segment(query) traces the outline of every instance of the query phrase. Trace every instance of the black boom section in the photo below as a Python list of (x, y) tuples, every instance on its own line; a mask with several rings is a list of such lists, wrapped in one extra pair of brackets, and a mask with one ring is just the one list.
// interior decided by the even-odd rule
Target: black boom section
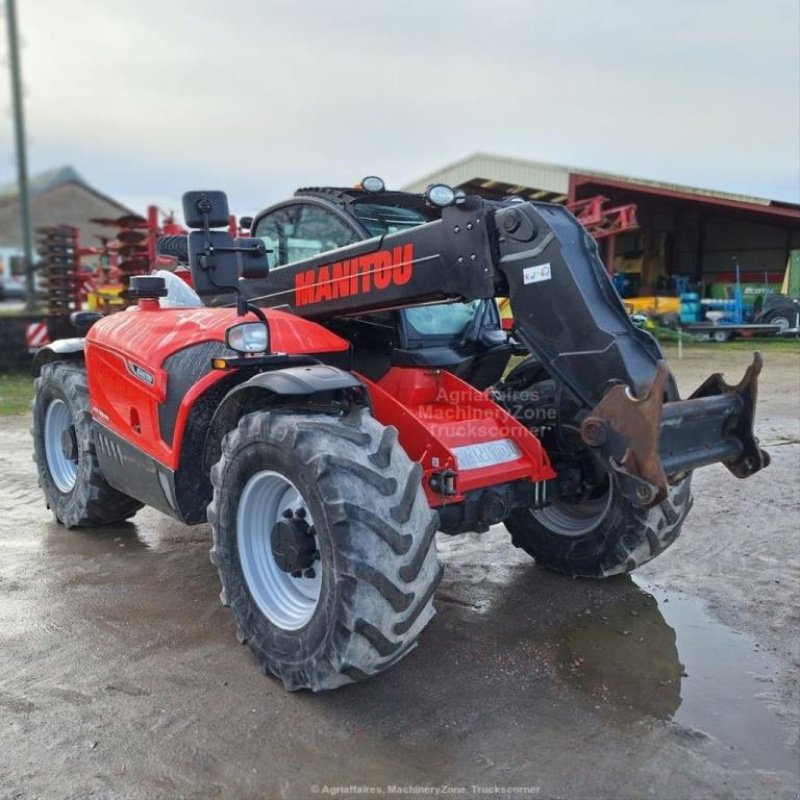
[[(649, 334), (633, 326), (608, 276), (594, 241), (568, 210), (561, 206), (542, 203), (525, 203), (499, 209), (495, 217), (498, 239), (498, 270), (504, 277), (513, 312), (517, 334), (549, 372), (560, 379), (587, 408), (597, 404), (611, 385), (620, 382), (630, 387), (638, 397), (646, 397), (654, 378), (658, 362), (663, 356), (657, 343)], [(669, 399), (677, 399), (677, 390), (671, 377), (668, 386)]]
[(490, 222), (487, 213), (488, 207), (476, 198), (474, 202), (444, 210), (442, 219), (408, 230), (367, 240), (302, 261), (272, 270), (268, 279), (242, 282), (242, 287), (249, 301), (265, 307), (288, 307), (299, 316), (316, 319), (353, 315), (430, 302), (464, 299), (481, 299), (495, 296), (495, 274), (487, 226)]
[(242, 282), (249, 300), (266, 307), (287, 306), (297, 315), (320, 320), (424, 303), (510, 296), (518, 333), (526, 345), (588, 408), (597, 403), (610, 382), (623, 382), (643, 397), (652, 381), (661, 352), (652, 337), (632, 326), (604, 269), (594, 243), (579, 222), (562, 206), (545, 203), (496, 204), (471, 196), (459, 205), (444, 209), (441, 220), (387, 236), (374, 238), (273, 270), (268, 279)]

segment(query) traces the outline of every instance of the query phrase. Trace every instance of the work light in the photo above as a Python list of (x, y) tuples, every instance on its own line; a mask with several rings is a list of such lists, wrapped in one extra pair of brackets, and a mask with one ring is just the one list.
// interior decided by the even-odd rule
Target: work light
[(361, 180), (361, 186), (364, 191), (368, 193), (379, 193), (385, 191), (385, 184), (382, 178), (375, 176), (367, 176)]
[(448, 207), (454, 203), (456, 199), (456, 194), (454, 189), (448, 185), (440, 183), (441, 184), (432, 184), (426, 191), (425, 196), (429, 203), (437, 207), (442, 208)]

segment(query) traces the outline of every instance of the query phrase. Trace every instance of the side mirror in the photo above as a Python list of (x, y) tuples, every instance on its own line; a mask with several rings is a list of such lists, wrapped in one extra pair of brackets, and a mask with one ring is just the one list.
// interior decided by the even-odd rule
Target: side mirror
[(225, 231), (192, 231), (188, 237), (188, 259), (192, 273), (194, 289), (199, 296), (238, 292), (238, 283), (240, 278), (250, 279), (267, 277), (269, 272), (266, 246), (261, 239), (247, 237), (234, 239)]
[(253, 216), (242, 216), (239, 221), (239, 227), (244, 230), (251, 230), (253, 222)]
[[(187, 237), (162, 237), (158, 244), (158, 252), (186, 258), (191, 270), (194, 288), (199, 296), (236, 293), (238, 298), (237, 305), (240, 314), (245, 314), (246, 304), (239, 290), (239, 278), (263, 278), (268, 275), (269, 269), (266, 246), (261, 239), (250, 237), (232, 238), (228, 231), (229, 215), (226, 193), (219, 191), (191, 191), (183, 195), (183, 207), (187, 227), (194, 228)], [(223, 227), (227, 230), (211, 230)]]
[(227, 195), (221, 191), (190, 191), (183, 194), (183, 210), (186, 226), (194, 229), (215, 228), (228, 226), (230, 217), (228, 208)]

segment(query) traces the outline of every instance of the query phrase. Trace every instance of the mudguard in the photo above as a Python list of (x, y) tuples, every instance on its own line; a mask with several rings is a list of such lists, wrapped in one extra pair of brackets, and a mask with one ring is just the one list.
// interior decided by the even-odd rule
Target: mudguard
[(293, 367), (261, 373), (236, 386), (225, 396), (214, 414), (206, 436), (204, 463), (208, 471), (219, 457), (222, 437), (232, 429), (243, 414), (293, 399), (303, 403), (309, 402), (312, 398), (329, 402), (343, 401), (349, 405), (369, 405), (369, 397), (363, 383), (351, 373), (323, 363), (314, 365)]
[(55, 361), (83, 359), (85, 338), (81, 337), (75, 338), (63, 339), (57, 340), (39, 349), (34, 356), (31, 367), (31, 372), (34, 377), (39, 377), (42, 366)]

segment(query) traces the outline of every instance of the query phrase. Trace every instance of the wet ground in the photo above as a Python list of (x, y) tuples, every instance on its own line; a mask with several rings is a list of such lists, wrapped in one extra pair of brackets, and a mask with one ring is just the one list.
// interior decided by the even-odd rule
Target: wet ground
[[(798, 774), (798, 596), (800, 564), (797, 541), (800, 428), (797, 417), (800, 360), (778, 353), (768, 361), (760, 407), (760, 435), (775, 457), (771, 469), (742, 483), (716, 465), (695, 476), (695, 508), (674, 547), (631, 577), (601, 582), (567, 580), (543, 571), (510, 545), (503, 529), (438, 542), (447, 573), (437, 596), (438, 614), (416, 651), (392, 670), (366, 683), (323, 695), (289, 694), (258, 671), (248, 649), (237, 646), (227, 610), (219, 606), (217, 578), (208, 560), (208, 527), (185, 528), (148, 509), (128, 524), (101, 532), (66, 532), (49, 518), (36, 488), (25, 417), (0, 419), (0, 483), (5, 499), (0, 539), (0, 798), (155, 797), (259, 797), (362, 796), (369, 787), (423, 796), (423, 787), (439, 787), (441, 796), (488, 796), (497, 786), (520, 790), (504, 796), (583, 798), (796, 798), (800, 790)], [(747, 354), (694, 350), (674, 366), (684, 389), (691, 389), (713, 367), (740, 374)]]

